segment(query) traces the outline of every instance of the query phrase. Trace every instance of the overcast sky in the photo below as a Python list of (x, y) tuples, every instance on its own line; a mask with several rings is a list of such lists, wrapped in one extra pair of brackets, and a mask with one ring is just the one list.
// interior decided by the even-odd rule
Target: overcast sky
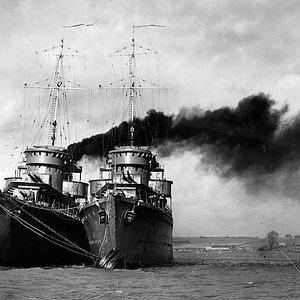
[[(246, 1), (138, 0), (114, 1), (88, 0), (76, 1), (0, 0), (0, 79), (1, 83), (0, 140), (1, 177), (10, 176), (20, 151), (20, 138), (23, 133), (21, 118), (24, 101), (23, 83), (36, 81), (37, 68), (35, 52), (58, 44), (61, 37), (63, 25), (98, 22), (93, 26), (65, 30), (65, 42), (71, 47), (87, 55), (86, 83), (93, 91), (93, 101), (97, 100), (97, 85), (107, 81), (107, 55), (130, 42), (133, 25), (150, 24), (162, 24), (165, 28), (148, 28), (136, 32), (136, 40), (139, 44), (148, 46), (160, 52), (160, 78), (169, 91), (170, 112), (177, 113), (182, 106), (199, 106), (204, 109), (211, 109), (226, 105), (234, 107), (241, 98), (260, 92), (268, 93), (278, 104), (289, 103), (291, 116), (297, 114), (300, 107), (300, 1)], [(191, 153), (182, 153), (163, 160), (168, 178), (173, 180), (174, 235), (254, 235), (264, 236), (270, 230), (277, 230), (282, 236), (287, 233), (300, 234), (300, 202), (274, 193), (249, 194), (241, 181), (237, 178), (225, 181), (214, 174), (202, 170), (198, 159)], [(96, 121), (92, 124), (91, 133), (99, 133), (103, 130)]]

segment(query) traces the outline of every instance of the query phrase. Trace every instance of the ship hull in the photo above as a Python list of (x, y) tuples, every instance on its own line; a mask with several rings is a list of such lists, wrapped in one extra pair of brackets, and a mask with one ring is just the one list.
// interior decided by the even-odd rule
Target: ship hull
[[(69, 250), (63, 247), (69, 248), (68, 243), (62, 236), (75, 244), (81, 248), (88, 251), (89, 247), (86, 235), (83, 227), (80, 221), (72, 218), (50, 209), (40, 208), (22, 204), (21, 202), (12, 197), (0, 197), (0, 266), (13, 267), (29, 267), (63, 265), (72, 265), (76, 264), (89, 263), (90, 259), (82, 255)], [(72, 249), (81, 253), (83, 252), (73, 248)], [(66, 242), (65, 245), (62, 241)]]
[[(87, 233), (91, 250), (96, 255), (101, 258), (105, 258), (113, 251), (117, 251), (119, 260), (115, 267), (135, 268), (133, 267), (157, 266), (167, 264), (173, 261), (172, 235), (173, 221), (170, 212), (141, 203), (135, 206), (133, 201), (119, 197), (114, 196), (99, 204), (93, 203), (88, 205), (81, 210), (79, 214)], [(101, 210), (107, 211), (107, 218), (106, 222), (101, 224), (99, 214)], [(132, 211), (134, 206), (134, 215), (133, 222), (128, 222), (127, 217), (128, 211)], [(109, 262), (108, 257), (108, 266), (112, 266)]]

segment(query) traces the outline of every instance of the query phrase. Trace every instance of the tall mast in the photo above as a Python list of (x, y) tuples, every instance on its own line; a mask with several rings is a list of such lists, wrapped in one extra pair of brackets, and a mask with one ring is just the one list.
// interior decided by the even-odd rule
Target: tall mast
[(130, 135), (130, 146), (133, 147), (134, 141), (134, 128), (133, 123), (134, 115), (134, 111), (135, 83), (135, 72), (134, 68), (135, 62), (135, 50), (134, 31), (134, 25), (133, 27), (132, 47), (132, 52), (129, 56), (129, 113)]
[(52, 101), (50, 113), (50, 124), (48, 138), (48, 145), (50, 145), (54, 146), (55, 144), (56, 135), (57, 119), (57, 112), (60, 93), (60, 90), (63, 84), (62, 70), (63, 62), (63, 37), (61, 40), (60, 48), (60, 52), (57, 56), (54, 78), (54, 83), (52, 95)]
[[(55, 56), (55, 62), (54, 75), (51, 79), (47, 78), (46, 80), (40, 81), (30, 85), (26, 84), (23, 86), (26, 88), (33, 88), (49, 90), (50, 94), (49, 103), (50, 111), (47, 110), (47, 120), (49, 120), (48, 140), (47, 142), (48, 146), (55, 146), (57, 143), (57, 128), (59, 116), (59, 111), (60, 103), (66, 95), (66, 91), (72, 90), (76, 91), (77, 90), (87, 91), (91, 93), (90, 89), (82, 87), (79, 83), (73, 82), (64, 79), (64, 74), (63, 59), (66, 57), (70, 57), (79, 56), (86, 57), (78, 51), (72, 49), (68, 47), (64, 47), (64, 29), (69, 28), (85, 26), (92, 26), (96, 23), (91, 24), (77, 24), (73, 25), (63, 26), (62, 31), (62, 37), (59, 45), (50, 48), (36, 53), (38, 55), (50, 55)], [(67, 114), (67, 126), (69, 125), (68, 116)], [(50, 82), (49, 84), (45, 85), (45, 82)]]
[[(134, 145), (134, 131), (135, 133), (134, 123), (136, 100), (137, 91), (145, 89), (161, 89), (165, 90), (165, 88), (156, 84), (143, 79), (137, 77), (136, 72), (136, 56), (141, 55), (154, 54), (158, 54), (158, 52), (142, 46), (135, 44), (134, 32), (136, 28), (149, 27), (165, 27), (161, 25), (155, 25), (152, 24), (148, 25), (140, 25), (132, 27), (132, 43), (113, 53), (109, 55), (109, 57), (118, 56), (128, 56), (128, 77), (121, 79), (117, 81), (104, 86), (100, 85), (99, 86), (100, 89), (113, 89), (111, 90), (120, 89), (127, 89), (126, 95), (128, 103), (128, 121), (129, 125), (128, 138), (130, 146), (133, 147)], [(140, 80), (149, 85), (148, 87), (142, 86), (138, 84)], [(122, 82), (126, 82), (126, 86), (117, 86)]]

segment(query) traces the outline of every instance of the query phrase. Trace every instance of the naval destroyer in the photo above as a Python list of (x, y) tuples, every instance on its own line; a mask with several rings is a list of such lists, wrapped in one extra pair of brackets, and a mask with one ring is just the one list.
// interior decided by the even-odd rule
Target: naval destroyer
[[(5, 178), (5, 187), (0, 196), (0, 266), (28, 267), (79, 264), (91, 261), (94, 257), (89, 251), (90, 249), (84, 228), (78, 216), (79, 203), (87, 200), (88, 184), (80, 180), (82, 169), (70, 158), (66, 147), (58, 145), (58, 138), (57, 134), (60, 124), (59, 113), (66, 104), (66, 93), (71, 87), (67, 87), (63, 74), (63, 60), (66, 56), (64, 50), (64, 40), (61, 39), (60, 45), (51, 49), (57, 49), (55, 56), (55, 64), (54, 77), (46, 80), (47, 85), (37, 84), (33, 85), (49, 92), (48, 114), (47, 118), (49, 127), (47, 145), (36, 145), (28, 147), (23, 151), (24, 157), (15, 172), (15, 176)], [(31, 88), (31, 85), (25, 85), (25, 88)], [(38, 109), (38, 103), (34, 106)]]
[[(134, 34), (131, 45), (122, 49), (130, 49), (128, 53), (124, 54), (128, 59), (129, 70), (126, 78), (121, 80), (124, 85), (116, 88), (121, 88), (127, 96), (128, 110), (128, 120), (129, 128), (127, 144), (117, 146), (109, 152), (106, 162), (100, 169), (100, 177), (90, 181), (91, 202), (82, 208), (79, 213), (87, 234), (92, 253), (99, 258), (97, 263), (100, 267), (109, 268), (126, 268), (163, 265), (173, 261), (172, 234), (173, 227), (171, 187), (173, 182), (164, 178), (164, 169), (159, 164), (148, 146), (135, 145), (134, 109), (137, 99), (143, 89), (141, 83), (146, 81), (138, 78), (136, 70), (136, 56), (144, 53), (145, 48), (135, 45)], [(121, 51), (117, 51), (115, 55), (122, 55)], [(108, 85), (108, 88), (114, 89), (113, 85)], [(159, 87), (152, 84), (151, 87)]]

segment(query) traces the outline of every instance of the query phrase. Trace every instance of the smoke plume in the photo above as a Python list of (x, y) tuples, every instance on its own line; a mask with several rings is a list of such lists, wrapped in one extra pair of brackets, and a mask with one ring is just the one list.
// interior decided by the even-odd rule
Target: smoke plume
[[(271, 174), (278, 170), (288, 169), (292, 172), (296, 170), (300, 161), (300, 121), (299, 116), (290, 121), (283, 123), (288, 107), (275, 108), (275, 101), (267, 95), (262, 93), (241, 99), (235, 108), (224, 107), (214, 110), (203, 111), (199, 107), (189, 108), (182, 108), (178, 115), (166, 115), (151, 109), (144, 119), (134, 119), (135, 135), (134, 144), (139, 145), (151, 145), (157, 148), (160, 155), (169, 156), (179, 150), (188, 150), (200, 153), (204, 164), (213, 168), (226, 177), (238, 176), (251, 177), (255, 178), (256, 175)], [(77, 162), (83, 155), (104, 156), (117, 145), (126, 145), (129, 141), (128, 130), (129, 124), (125, 122), (105, 133), (95, 135), (80, 142), (69, 146), (69, 152)]]

